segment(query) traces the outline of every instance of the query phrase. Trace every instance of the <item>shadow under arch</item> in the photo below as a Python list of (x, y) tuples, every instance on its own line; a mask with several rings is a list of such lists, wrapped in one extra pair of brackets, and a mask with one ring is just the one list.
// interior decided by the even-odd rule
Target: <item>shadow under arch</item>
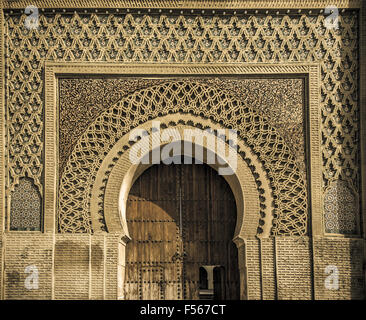
[[(128, 232), (126, 212), (126, 205), (130, 190), (139, 177), (154, 164), (150, 163), (151, 164), (140, 164), (132, 166), (126, 175), (126, 177), (122, 184), (119, 200), (119, 207), (122, 220), (126, 237), (130, 237)], [(223, 175), (223, 177), (229, 185), (233, 192), (237, 208), (237, 212), (242, 212), (244, 209), (244, 203), (243, 194), (239, 190), (241, 190), (240, 182), (234, 173), (231, 175)], [(214, 154), (219, 159), (220, 163), (224, 163), (224, 159), (205, 147), (202, 148), (204, 157), (202, 162), (196, 159), (194, 151), (193, 155), (184, 152), (185, 150), (183, 145), (181, 153), (175, 155), (176, 157), (185, 156), (189, 158), (192, 156), (193, 163), (202, 163), (206, 164), (218, 172), (220, 166), (217, 164), (210, 164), (207, 159)], [(234, 237), (234, 239), (239, 238), (243, 222), (242, 218), (237, 220)], [(150, 151), (145, 157), (151, 158), (151, 155), (158, 149), (162, 149), (169, 144), (165, 143), (157, 148)], [(172, 157), (163, 158), (160, 160), (164, 163), (167, 159)], [(179, 143), (184, 142), (182, 144), (187, 141), (182, 140), (174, 143)], [(237, 190), (236, 193), (232, 190)]]
[[(238, 260), (238, 250), (232, 239), (235, 230), (236, 218), (236, 203), (231, 188), (223, 177), (211, 166), (187, 156), (176, 155), (163, 162), (150, 166), (134, 182), (128, 196), (126, 214), (131, 241), (126, 244), (126, 259), (123, 298), (128, 300), (141, 299), (183, 299), (194, 300), (198, 299), (237, 300), (240, 296), (240, 276)], [(213, 277), (213, 269), (210, 273), (210, 286), (201, 292), (199, 284), (199, 266), (207, 266), (210, 270), (215, 266), (221, 266), (225, 269), (219, 277), (220, 281)]]

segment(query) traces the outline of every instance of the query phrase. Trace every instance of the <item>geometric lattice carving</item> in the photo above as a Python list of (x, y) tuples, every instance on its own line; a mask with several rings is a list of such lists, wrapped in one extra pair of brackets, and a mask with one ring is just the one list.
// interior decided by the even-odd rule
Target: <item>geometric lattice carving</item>
[(274, 12), (253, 14), (212, 14), (208, 11), (204, 14), (192, 15), (185, 13), (170, 16), (164, 13), (152, 14), (142, 8), (141, 13), (110, 13), (106, 14), (72, 13), (39, 13), (39, 30), (28, 30), (23, 26), (27, 15), (16, 12), (6, 17), (5, 34), (6, 93), (9, 178), (7, 188), (12, 191), (21, 178), (27, 176), (32, 178), (42, 195), (43, 175), (43, 84), (44, 61), (49, 60), (61, 62), (80, 61), (186, 63), (205, 64), (214, 62), (231, 63), (286, 63), (307, 62), (320, 64), (320, 102), (322, 143), (323, 185), (324, 190), (334, 179), (343, 179), (359, 193), (359, 56), (359, 16), (347, 10), (339, 15), (339, 29), (325, 27), (325, 16), (307, 13), (296, 15), (278, 15)]
[(348, 187), (347, 183), (341, 180), (333, 181), (327, 190), (326, 190), (324, 198), (325, 226), (326, 233), (351, 234), (358, 234), (358, 220), (358, 200), (353, 191)]
[(62, 172), (65, 163), (72, 150), (73, 147), (79, 138), (100, 113), (118, 102), (122, 97), (139, 89), (145, 88), (161, 82), (163, 80), (135, 79), (124, 79), (104, 78), (100, 79), (91, 78), (87, 79), (59, 79), (59, 106), (60, 104), (59, 116), (60, 120), (59, 125), (59, 171)]
[(196, 115), (220, 124), (226, 128), (236, 128), (240, 138), (252, 151), (262, 163), (272, 184), (273, 192), (275, 196), (275, 213), (272, 234), (301, 235), (307, 234), (307, 191), (306, 174), (299, 167), (295, 158), (282, 137), (278, 133), (269, 123), (267, 119), (231, 95), (229, 91), (191, 80), (167, 81), (159, 85), (136, 91), (125, 97), (118, 103), (101, 114), (88, 128), (75, 146), (67, 162), (61, 177), (59, 193), (59, 231), (64, 232), (91, 232), (88, 195), (99, 167), (105, 156), (113, 146), (123, 135), (144, 122), (159, 117), (180, 112)]
[[(228, 91), (245, 105), (249, 106), (267, 118), (271, 125), (276, 128), (284, 139), (296, 158), (299, 166), (305, 173), (305, 154), (304, 109), (303, 93), (304, 89), (304, 78), (282, 78), (278, 79), (264, 78), (247, 79), (242, 77), (233, 79), (209, 78), (197, 78), (189, 76), (189, 78), (197, 82), (217, 87), (222, 90)], [(149, 79), (144, 77), (136, 78), (111, 78), (84, 78), (59, 79), (59, 172), (62, 173), (66, 161), (71, 152), (73, 147), (79, 138), (100, 113), (116, 103), (125, 96), (137, 90), (164, 83), (165, 79)]]
[(41, 231), (41, 213), (42, 212), (41, 205), (42, 205), (40, 193), (39, 194), (38, 189), (30, 178), (22, 178), (19, 182), (15, 189), (12, 193), (11, 198), (10, 223), (10, 231)]

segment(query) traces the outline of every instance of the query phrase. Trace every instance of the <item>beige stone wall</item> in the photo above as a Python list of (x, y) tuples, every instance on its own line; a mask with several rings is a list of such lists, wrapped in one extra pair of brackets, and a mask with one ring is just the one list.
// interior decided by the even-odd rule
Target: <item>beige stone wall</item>
[(104, 298), (105, 294), (105, 275), (106, 265), (104, 257), (105, 257), (105, 251), (107, 244), (105, 237), (101, 235), (96, 235), (91, 238), (91, 246), (89, 247), (92, 253), (90, 261), (91, 269), (91, 278), (90, 285), (91, 289), (90, 298), (99, 300)]
[[(245, 267), (248, 298), (269, 300), (274, 299), (284, 300), (327, 299), (364, 299), (363, 252), (363, 240), (339, 238), (338, 239), (324, 238), (315, 239), (313, 243), (311, 238), (289, 237), (277, 237), (277, 238), (250, 240), (246, 240), (246, 263)], [(339, 270), (339, 290), (330, 290), (326, 288), (325, 283), (327, 275), (324, 269), (329, 265), (337, 266)]]
[[(32, 234), (10, 233), (3, 236), (3, 250), (5, 262), (4, 279), (4, 299), (52, 299), (52, 270), (53, 248), (53, 236), (50, 234), (42, 234), (38, 233)], [(38, 290), (27, 290), (25, 286), (25, 280), (31, 274), (25, 272), (26, 268), (30, 266), (37, 266), (39, 278)]]
[(2, 234), (0, 234), (0, 299), (3, 299), (3, 267), (3, 249)]
[(311, 245), (308, 238), (291, 238), (284, 237), (276, 239), (277, 280), (278, 299), (284, 300), (293, 299), (312, 299), (312, 294), (311, 250), (310, 247)]
[(76, 236), (70, 235), (63, 235), (58, 237), (55, 246), (54, 277), (55, 299), (89, 299), (90, 272), (90, 264), (91, 260), (90, 251), (90, 235), (80, 235)]
[(259, 240), (255, 239), (256, 240), (246, 240), (245, 245), (246, 253), (245, 251), (246, 259), (246, 272), (247, 272), (246, 276), (247, 298), (251, 300), (259, 300), (262, 298), (261, 293), (262, 289), (261, 276), (260, 253)]
[[(94, 235), (73, 235), (29, 234), (10, 233), (3, 236), (3, 250), (5, 254), (6, 267), (4, 274), (4, 299), (117, 299), (117, 277), (118, 237), (114, 235)], [(25, 280), (30, 275), (25, 272), (26, 267), (33, 265), (37, 267), (39, 274), (39, 287), (35, 290), (26, 289)]]
[(272, 300), (276, 299), (277, 295), (276, 278), (276, 262), (275, 249), (274, 238), (268, 239), (261, 239), (260, 244), (261, 262), (262, 284), (264, 289), (263, 292), (263, 300)]
[[(82, 234), (76, 235), (13, 233), (6, 233), (0, 239), (1, 248), (0, 253), (0, 273), (5, 259), (4, 286), (0, 287), (4, 299), (117, 299), (123, 297), (123, 292), (118, 287), (118, 275), (123, 279), (123, 270), (125, 263), (123, 257), (123, 247), (117, 235), (90, 235)], [(364, 245), (363, 239), (321, 238), (278, 237), (265, 239), (246, 239), (244, 249), (238, 253), (245, 256), (240, 268), (242, 275), (242, 296), (251, 300), (324, 299), (364, 299), (363, 255)], [(324, 269), (329, 265), (337, 266), (339, 270), (339, 290), (328, 290), (325, 285), (326, 274)], [(39, 273), (39, 290), (28, 290), (25, 286), (25, 279), (30, 275), (25, 272), (27, 266), (36, 266)]]
[[(325, 238), (324, 238), (314, 238), (314, 263), (315, 285), (315, 299), (364, 299), (364, 281), (363, 260), (364, 240), (360, 239)], [(325, 273), (325, 269), (329, 264), (337, 267), (339, 271), (339, 290), (327, 290), (324, 285), (325, 280), (328, 275)]]

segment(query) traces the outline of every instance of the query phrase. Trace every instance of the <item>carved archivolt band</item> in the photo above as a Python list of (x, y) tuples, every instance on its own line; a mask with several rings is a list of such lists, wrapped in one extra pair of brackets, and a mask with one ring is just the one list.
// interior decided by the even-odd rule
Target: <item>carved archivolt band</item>
[[(119, 232), (128, 237), (126, 217), (126, 203), (130, 189), (135, 181), (150, 165), (133, 165), (129, 158), (129, 134), (125, 134), (116, 144), (104, 160), (93, 185), (91, 203), (91, 213), (93, 226), (101, 226), (99, 213), (101, 209), (104, 213), (109, 232)], [(237, 205), (237, 226), (235, 236), (240, 238), (255, 236), (258, 232), (259, 221), (262, 220), (263, 232), (261, 236), (269, 236), (273, 217), (273, 197), (271, 193), (270, 183), (259, 161), (241, 141), (237, 148), (245, 153), (248, 158), (244, 159), (236, 152), (238, 168), (234, 175), (222, 176), (227, 180), (233, 191)], [(198, 131), (204, 136), (202, 128), (208, 127), (213, 130), (222, 129), (222, 127), (202, 118), (189, 115), (181, 115), (178, 122), (176, 115), (169, 115), (155, 120), (173, 130), (177, 130), (182, 138), (184, 135), (184, 130), (201, 127)], [(137, 128), (149, 131), (152, 126), (152, 120)], [(209, 151), (216, 152), (210, 149), (206, 140), (202, 139), (204, 143), (200, 146)], [(255, 172), (249, 167), (248, 162), (256, 168)], [(149, 154), (152, 150), (151, 145), (145, 154)], [(262, 195), (258, 186), (262, 186), (264, 192)], [(120, 150), (126, 151), (119, 157)], [(102, 196), (104, 201), (100, 202)]]
[[(117, 104), (101, 114), (80, 139), (76, 145), (66, 165), (60, 182), (59, 201), (59, 232), (91, 232), (92, 228), (90, 216), (90, 202), (91, 188), (101, 164), (112, 148), (122, 137), (133, 129), (150, 120), (175, 113), (178, 120), (184, 114), (189, 114), (206, 119), (226, 129), (236, 128), (238, 132), (239, 139), (261, 163), (271, 184), (271, 190), (267, 189), (267, 193), (274, 192), (274, 214), (272, 234), (303, 235), (307, 233), (307, 197), (306, 178), (299, 168), (287, 145), (275, 129), (271, 127), (266, 119), (228, 94), (216, 88), (192, 82), (168, 81), (164, 84), (137, 91), (123, 99)], [(258, 188), (261, 194), (260, 200), (266, 192), (265, 187), (258, 182)], [(248, 159), (248, 164), (255, 176), (256, 167)], [(244, 160), (248, 157), (245, 151), (238, 151)], [(262, 212), (271, 207), (263, 204)], [(128, 148), (119, 151), (122, 155)]]

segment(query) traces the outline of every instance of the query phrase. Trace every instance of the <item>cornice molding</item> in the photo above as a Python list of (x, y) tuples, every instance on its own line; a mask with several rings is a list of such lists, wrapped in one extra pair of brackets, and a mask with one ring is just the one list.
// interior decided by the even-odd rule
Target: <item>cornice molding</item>
[[(126, 0), (33, 0), (32, 5), (42, 8), (60, 8), (64, 9), (69, 8), (128, 8), (167, 9), (323, 9), (329, 6), (335, 6), (339, 8), (361, 8), (362, 4), (362, 0), (214, 0)], [(25, 9), (30, 3), (26, 0), (7, 0), (3, 1), (3, 8), (16, 9)]]

